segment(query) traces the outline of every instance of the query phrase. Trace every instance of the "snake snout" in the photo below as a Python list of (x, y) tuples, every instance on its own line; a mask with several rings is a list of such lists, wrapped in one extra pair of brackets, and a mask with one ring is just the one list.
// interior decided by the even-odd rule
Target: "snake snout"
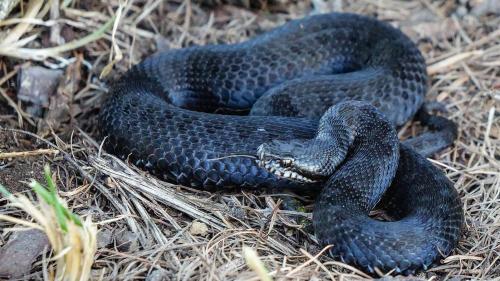
[(293, 142), (286, 142), (275, 140), (261, 145), (257, 149), (258, 160), (259, 166), (264, 168), (279, 177), (301, 182), (314, 182), (314, 180), (301, 172), (295, 165), (296, 161), (296, 153), (302, 148)]

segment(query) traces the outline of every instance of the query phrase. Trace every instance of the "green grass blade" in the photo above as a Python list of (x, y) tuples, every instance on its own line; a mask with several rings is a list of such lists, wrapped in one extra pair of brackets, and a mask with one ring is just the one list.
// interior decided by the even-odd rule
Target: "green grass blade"
[(55, 197), (56, 193), (56, 188), (54, 183), (52, 177), (49, 165), (45, 165), (44, 168), (44, 176), (47, 183), (49, 192), (53, 194)]
[(59, 224), (62, 230), (66, 233), (68, 230), (67, 222), (67, 218), (64, 213), (65, 208), (64, 208), (58, 201), (54, 206), (55, 213)]
[(4, 197), (8, 198), (12, 196), (12, 192), (11, 194), (4, 186), (0, 184), (0, 192)]
[(52, 206), (54, 206), (55, 202), (55, 199), (53, 195), (44, 187), (39, 183), (37, 181), (33, 180), (29, 185), (46, 203)]

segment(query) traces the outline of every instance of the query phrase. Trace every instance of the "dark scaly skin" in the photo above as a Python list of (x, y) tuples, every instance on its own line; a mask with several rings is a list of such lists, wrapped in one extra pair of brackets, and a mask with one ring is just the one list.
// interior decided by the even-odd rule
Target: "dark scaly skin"
[[(306, 145), (298, 144), (295, 140), (290, 140), (291, 148), (282, 143), (274, 141), (262, 145), (260, 149), (264, 159), (295, 159), (285, 168), (307, 174), (321, 174), (329, 178), (315, 204), (313, 215), (313, 223), (318, 240), (324, 245), (333, 244), (330, 254), (339, 257), (345, 262), (354, 263), (373, 274), (375, 266), (384, 272), (394, 269), (405, 274), (413, 273), (416, 269), (429, 267), (439, 257), (448, 255), (454, 248), (460, 236), (463, 219), (462, 205), (457, 193), (452, 184), (441, 172), (422, 156), (407, 146), (399, 143), (396, 133), (389, 122), (373, 106), (360, 102), (351, 101), (341, 103), (329, 109), (323, 116), (316, 137), (306, 141)], [(302, 158), (313, 159), (317, 150), (331, 162), (311, 171), (311, 165)], [(386, 222), (373, 219), (368, 215), (377, 205), (396, 221)], [(328, 145), (323, 144), (324, 139), (330, 140)]]
[[(401, 125), (415, 113), (422, 103), (426, 88), (425, 62), (415, 46), (399, 31), (374, 19), (348, 14), (328, 14), (291, 22), (242, 44), (195, 47), (162, 53), (149, 58), (132, 69), (112, 87), (110, 97), (104, 105), (100, 117), (102, 136), (108, 136), (107, 149), (123, 157), (128, 157), (139, 166), (168, 179), (187, 185), (206, 187), (241, 186), (280, 185), (283, 180), (269, 174), (249, 157), (233, 157), (221, 160), (212, 160), (237, 154), (255, 156), (256, 147), (272, 139), (309, 138), (314, 135), (317, 121), (270, 117), (240, 117), (202, 114), (191, 111), (248, 110), (263, 94), (268, 99), (282, 99), (275, 110), (254, 106), (251, 112), (257, 115), (273, 114), (277, 111), (283, 115), (314, 116), (318, 118), (330, 106), (346, 99), (356, 99), (370, 102), (379, 109), (396, 125)], [(275, 90), (286, 86), (299, 80), (296, 92), (288, 95)], [(342, 84), (329, 89), (323, 83)], [(339, 75), (327, 75), (353, 70), (357, 71)], [(328, 76), (332, 81), (315, 81)], [(192, 140), (185, 138), (191, 134), (199, 137)], [(191, 109), (182, 111), (179, 107)], [(303, 104), (303, 108), (294, 105)]]
[[(360, 100), (370, 103), (380, 111), (390, 124), (383, 133), (395, 137), (392, 126), (400, 126), (410, 119), (422, 105), (426, 89), (425, 63), (419, 51), (407, 37), (387, 24), (366, 17), (349, 14), (326, 14), (291, 22), (241, 44), (194, 47), (158, 54), (147, 59), (133, 68), (112, 86), (109, 97), (103, 105), (99, 119), (101, 135), (106, 136), (105, 148), (162, 178), (178, 183), (199, 188), (248, 187), (321, 187), (331, 175), (331, 168), (340, 164), (321, 157), (321, 148), (346, 151), (345, 157), (350, 156), (348, 143), (326, 139), (314, 141), (319, 150), (314, 152), (310, 160), (305, 153), (294, 159), (269, 154), (266, 145), (277, 145), (281, 149), (302, 147), (302, 151), (307, 152), (306, 144), (317, 136), (317, 128), (323, 126), (319, 118), (332, 106), (346, 100)], [(321, 244), (334, 243), (338, 249), (349, 248), (330, 230), (337, 221), (345, 230), (349, 220), (365, 222), (353, 214), (346, 213), (346, 221), (333, 217), (325, 226), (316, 214), (314, 222)], [(378, 264), (378, 260), (385, 261), (384, 255), (407, 245), (402, 243), (394, 248), (382, 246), (370, 249), (375, 258), (363, 260), (362, 252), (351, 250), (352, 258), (342, 257), (369, 270), (376, 266), (385, 269), (391, 268), (393, 263)], [(415, 256), (405, 255), (400, 263), (396, 262), (399, 271), (408, 271), (427, 266), (427, 256), (437, 257), (436, 250), (428, 247)], [(446, 245), (454, 245), (458, 237), (455, 232), (446, 232), (450, 224), (457, 228), (459, 222), (422, 213), (418, 218), (430, 221), (446, 235)], [(401, 148), (401, 160), (421, 162), (422, 167), (445, 178), (432, 165)], [(353, 167), (349, 171), (367, 181), (363, 186), (351, 186), (353, 193), (363, 193), (373, 178), (365, 175), (363, 170)], [(446, 191), (445, 195), (457, 198), (448, 181), (426, 187)], [(391, 230), (396, 232), (380, 233), (399, 237), (403, 242), (411, 243), (397, 227)], [(251, 112), (250, 116), (211, 114), (228, 111)], [(293, 160), (307, 168), (293, 171), (288, 167)], [(364, 158), (375, 166), (380, 162), (366, 151)], [(402, 172), (413, 175), (420, 169), (418, 165)], [(381, 199), (372, 194), (369, 208)], [(425, 206), (431, 206), (442, 199), (436, 198)], [(397, 167), (397, 158), (389, 163), (392, 168)], [(376, 176), (389, 183), (392, 177)], [(407, 225), (409, 229), (421, 227), (416, 223)], [(327, 206), (324, 216), (329, 216), (332, 209)], [(369, 243), (381, 242), (378, 235)], [(451, 208), (455, 212), (451, 216), (457, 217), (460, 210)], [(391, 262), (402, 256), (391, 256)], [(328, 204), (320, 200), (319, 205)], [(381, 188), (376, 195), (383, 193)]]

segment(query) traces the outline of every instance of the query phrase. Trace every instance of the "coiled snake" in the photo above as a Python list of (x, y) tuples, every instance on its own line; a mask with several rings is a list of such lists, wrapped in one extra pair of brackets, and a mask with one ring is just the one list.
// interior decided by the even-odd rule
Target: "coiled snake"
[[(106, 149), (167, 180), (198, 188), (249, 187), (296, 188), (323, 187), (312, 212), (315, 233), (321, 245), (334, 244), (329, 253), (372, 273), (375, 268), (407, 273), (432, 265), (439, 257), (449, 254), (457, 244), (463, 222), (463, 211), (457, 192), (443, 173), (411, 147), (450, 144), (450, 134), (419, 138), (400, 144), (394, 129), (409, 120), (423, 104), (427, 80), (424, 60), (415, 45), (400, 31), (383, 22), (359, 15), (334, 13), (314, 16), (294, 21), (242, 43), (229, 45), (197, 46), (157, 54), (136, 65), (112, 86), (109, 97), (103, 105), (99, 119), (101, 135), (109, 137), (105, 140)], [(393, 221), (380, 221), (369, 216), (375, 207), (385, 210)]]

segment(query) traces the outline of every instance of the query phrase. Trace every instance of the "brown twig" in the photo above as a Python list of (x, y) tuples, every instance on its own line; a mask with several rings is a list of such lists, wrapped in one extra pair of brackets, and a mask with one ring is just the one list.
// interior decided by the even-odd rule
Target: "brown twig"
[(6, 152), (0, 153), (0, 159), (21, 158), (36, 156), (45, 155), (57, 155), (59, 152), (59, 150), (51, 149), (39, 149), (37, 150), (30, 151), (10, 152)]

